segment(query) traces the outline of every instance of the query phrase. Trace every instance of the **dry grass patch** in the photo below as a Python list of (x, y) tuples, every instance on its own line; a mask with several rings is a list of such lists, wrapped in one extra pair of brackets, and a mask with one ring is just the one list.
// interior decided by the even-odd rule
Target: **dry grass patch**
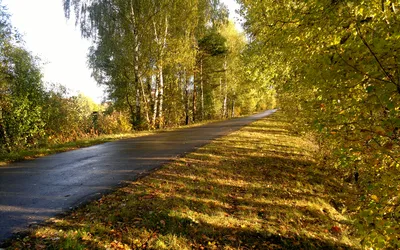
[(261, 120), (192, 153), (135, 182), (130, 183), (125, 187), (73, 212), (64, 218), (51, 222), (46, 226), (36, 230), (24, 238), (11, 242), (11, 249), (179, 249), (348, 249), (359, 248), (357, 239), (353, 236), (349, 227), (350, 223), (339, 207), (331, 205), (336, 198), (336, 193), (345, 191), (336, 178), (335, 173), (316, 164), (313, 157), (317, 149), (311, 142), (289, 132), (289, 126), (282, 114), (278, 113), (265, 119)]

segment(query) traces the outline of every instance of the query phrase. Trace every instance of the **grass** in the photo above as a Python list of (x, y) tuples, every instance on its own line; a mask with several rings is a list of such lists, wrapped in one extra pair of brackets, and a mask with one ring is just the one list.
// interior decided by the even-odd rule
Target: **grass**
[(334, 172), (315, 163), (314, 156), (317, 150), (312, 142), (290, 132), (290, 126), (280, 112), (218, 140), (168, 165), (137, 181), (129, 183), (124, 187), (68, 214), (67, 216), (49, 221), (46, 225), (33, 230), (27, 236), (7, 242), (10, 249), (359, 249), (359, 239), (355, 238), (351, 229), (351, 223), (338, 204), (338, 193), (345, 192)]

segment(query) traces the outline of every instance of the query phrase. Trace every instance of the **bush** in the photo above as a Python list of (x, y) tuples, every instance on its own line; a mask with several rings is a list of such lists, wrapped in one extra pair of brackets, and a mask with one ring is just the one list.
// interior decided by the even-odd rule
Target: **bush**
[(132, 126), (130, 122), (129, 115), (122, 112), (113, 111), (112, 113), (108, 114), (98, 114), (96, 119), (97, 121), (95, 122), (94, 129), (100, 134), (109, 134), (128, 133), (132, 131)]

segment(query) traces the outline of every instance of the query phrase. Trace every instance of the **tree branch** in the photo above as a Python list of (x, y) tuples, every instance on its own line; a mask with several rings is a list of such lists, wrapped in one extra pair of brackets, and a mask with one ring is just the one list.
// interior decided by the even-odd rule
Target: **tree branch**
[(385, 69), (375, 53), (373, 51), (365, 39), (362, 35), (361, 31), (358, 25), (359, 24), (356, 24), (356, 28), (358, 36), (359, 36), (363, 43), (368, 49), (371, 54), (372, 54), (379, 66), (386, 76), (390, 81), (391, 82), (400, 90), (398, 85), (393, 78)]
[(363, 75), (367, 76), (368, 78), (380, 81), (387, 83), (391, 83), (393, 82), (382, 79), (370, 76), (368, 73), (364, 72), (363, 71), (359, 69), (355, 66), (346, 61), (342, 56), (337, 50), (336, 48), (336, 51), (341, 60), (347, 65)]

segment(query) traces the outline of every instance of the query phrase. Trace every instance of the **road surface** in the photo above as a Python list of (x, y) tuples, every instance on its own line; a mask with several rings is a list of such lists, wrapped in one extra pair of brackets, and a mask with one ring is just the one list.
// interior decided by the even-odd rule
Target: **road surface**
[(105, 193), (114, 189), (124, 181), (134, 180), (139, 175), (150, 171), (182, 155), (191, 152), (217, 138), (235, 131), (248, 124), (271, 114), (276, 111), (271, 110), (256, 115), (208, 124), (203, 126), (183, 129), (169, 132), (164, 132), (148, 136), (122, 140), (49, 156), (33, 160), (14, 163), (0, 168), (0, 243), (14, 233), (27, 229), (29, 225), (43, 222), (48, 219), (86, 202), (94, 199)]

